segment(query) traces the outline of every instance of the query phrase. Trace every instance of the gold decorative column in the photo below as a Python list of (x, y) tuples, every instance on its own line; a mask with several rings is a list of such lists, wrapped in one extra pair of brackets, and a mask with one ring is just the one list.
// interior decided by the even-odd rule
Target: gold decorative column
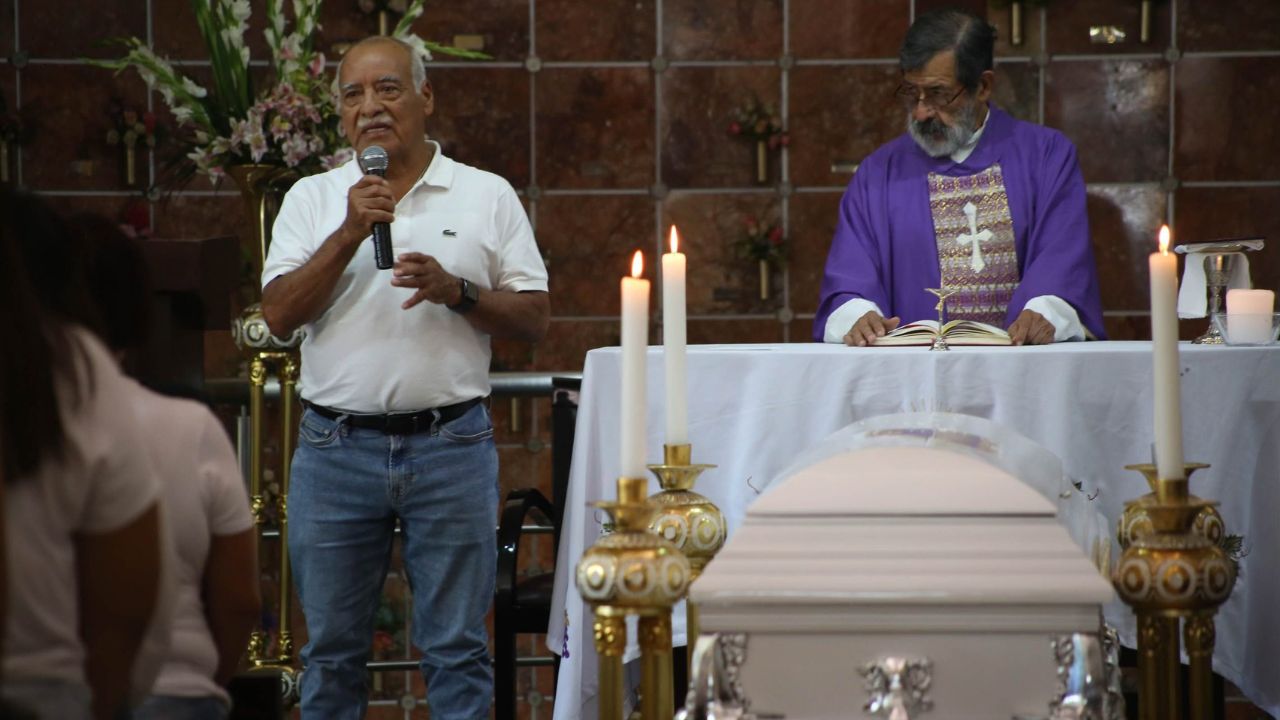
[(600, 720), (622, 720), (623, 702), (625, 694), (622, 660), (626, 645), (626, 635), (625, 612), (618, 612), (615, 608), (601, 605), (594, 608), (593, 636), (595, 648), (599, 656), (599, 674), (598, 711)]
[(296, 351), (257, 351), (250, 360), (250, 501), (255, 523), (260, 529), (268, 523), (266, 497), (263, 491), (264, 464), (262, 458), (266, 414), (264, 406), (265, 384), (271, 367), (276, 367), (281, 383), (281, 447), (280, 490), (276, 500), (276, 523), (279, 533), (279, 597), (278, 601), (279, 633), (275, 655), (269, 655), (268, 638), (264, 631), (256, 630), (252, 633), (249, 646), (249, 660), (255, 668), (270, 668), (287, 669), (294, 659), (291, 631), (291, 581), (287, 537), (287, 503), (294, 428), (295, 389), (299, 373), (299, 364)]
[[(638, 642), (642, 656), (642, 671), (641, 712), (643, 718), (669, 718), (674, 715), (673, 658), (671, 612), (662, 614), (640, 617), (638, 625), (639, 638)], [(651, 679), (647, 683), (643, 678)]]
[[(288, 548), (287, 500), (296, 424), (296, 389), (300, 368), (298, 349), (304, 337), (301, 327), (285, 338), (275, 337), (267, 325), (259, 302), (253, 302), (232, 320), (232, 337), (236, 344), (249, 357), (250, 455), (249, 483), (252, 514), (260, 531), (268, 524), (267, 499), (263, 489), (263, 436), (268, 414), (265, 404), (265, 386), (270, 375), (275, 374), (280, 383), (280, 442), (279, 493), (275, 500), (275, 524), (278, 530), (278, 632), (273, 653), (267, 632), (260, 628), (250, 635), (248, 658), (254, 670), (279, 672), (285, 707), (296, 701), (297, 675), (291, 628), (291, 601), (292, 587)], [(296, 172), (284, 166), (244, 164), (227, 167), (227, 172), (241, 192), (250, 232), (242, 237), (242, 245), (251, 261), (249, 282), (255, 289), (259, 282), (270, 242), (271, 225), (283, 193), (297, 178)]]
[[(1142, 509), (1150, 530), (1127, 533), (1129, 543), (1114, 571), (1112, 582), (1123, 601), (1133, 608), (1137, 617), (1140, 688), (1139, 720), (1182, 720), (1179, 684), (1179, 622), (1186, 619), (1185, 639), (1190, 661), (1190, 720), (1213, 720), (1211, 660), (1214, 640), (1213, 614), (1229, 596), (1236, 580), (1235, 566), (1222, 548), (1196, 527), (1199, 518), (1216, 504), (1190, 496), (1185, 470), (1181, 478), (1158, 479), (1155, 494), (1127, 503), (1125, 517)], [(1151, 476), (1149, 466), (1131, 466)], [(1122, 543), (1126, 528), (1133, 528), (1137, 523), (1125, 525), (1122, 517)], [(1199, 464), (1187, 466), (1187, 470), (1207, 467)]]
[(670, 614), (672, 606), (686, 593), (691, 575), (690, 563), (675, 545), (647, 531), (655, 507), (646, 499), (647, 480), (625, 477), (617, 479), (618, 501), (593, 503), (610, 515), (616, 528), (585, 551), (576, 568), (576, 585), (585, 602), (594, 610), (593, 634), (600, 662), (599, 720), (623, 720), (622, 654), (626, 644), (625, 616), (636, 615), (640, 620), (642, 718), (646, 720), (669, 720), (673, 714)]
[[(658, 478), (662, 491), (650, 497), (649, 502), (656, 507), (649, 525), (649, 531), (675, 545), (688, 560), (691, 568), (690, 584), (696, 580), (702, 571), (724, 544), (727, 534), (726, 524), (719, 508), (707, 498), (692, 490), (700, 474), (716, 465), (691, 463), (691, 444), (664, 445), (664, 464), (648, 466)], [(698, 634), (698, 619), (696, 605), (686, 597), (686, 649), (691, 661)]]
[(279, 358), (280, 368), (282, 429), (281, 434), (281, 452), (282, 460), (280, 490), (277, 499), (277, 526), (279, 530), (279, 660), (282, 665), (292, 665), (294, 652), (291, 629), (291, 594), (292, 586), (288, 542), (288, 522), (287, 501), (289, 489), (295, 425), (296, 387), (300, 369), (298, 355), (293, 352), (283, 352)]

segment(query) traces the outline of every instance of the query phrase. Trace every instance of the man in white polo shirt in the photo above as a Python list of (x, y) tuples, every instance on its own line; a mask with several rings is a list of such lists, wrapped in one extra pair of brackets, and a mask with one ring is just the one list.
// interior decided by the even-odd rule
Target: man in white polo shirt
[[(484, 622), (494, 589), (497, 459), (487, 407), (490, 336), (536, 341), (546, 333), (549, 313), (546, 272), (525, 213), (512, 187), (501, 177), (449, 160), (425, 134), (435, 96), (421, 63), (407, 44), (376, 36), (351, 47), (339, 67), (336, 87), (343, 131), (358, 154), (374, 144), (384, 148), (390, 160), (385, 177), (363, 175), (356, 161), (298, 182), (287, 195), (278, 215), (263, 277), (263, 314), (273, 333), (283, 336), (305, 326), (300, 383), (305, 405), (288, 498), (290, 553), (310, 641), (303, 649), (302, 704), (304, 718), (361, 719), (367, 702), (366, 663), (397, 518), (401, 524), (404, 566), (413, 590), (412, 640), (421, 652), (432, 717), (441, 720), (487, 719), (493, 691)], [(370, 235), (378, 222), (390, 223), (395, 263), (390, 271), (377, 270)]]

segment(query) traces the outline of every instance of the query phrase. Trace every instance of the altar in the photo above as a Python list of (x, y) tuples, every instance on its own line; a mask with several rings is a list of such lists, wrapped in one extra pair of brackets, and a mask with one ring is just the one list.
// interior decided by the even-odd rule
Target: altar
[[(694, 462), (717, 465), (702, 476), (695, 488), (722, 508), (731, 537), (752, 501), (798, 455), (829, 434), (855, 421), (896, 412), (937, 411), (977, 415), (1007, 426), (1059, 455), (1069, 481), (1113, 524), (1125, 502), (1149, 491), (1142, 477), (1122, 466), (1152, 460), (1151, 345), (1145, 342), (1096, 342), (1013, 348), (954, 348), (945, 354), (921, 348), (858, 348), (813, 344), (690, 346), (688, 351), (689, 433)], [(1229, 533), (1243, 535), (1245, 554), (1234, 594), (1218, 615), (1214, 669), (1243, 690), (1253, 703), (1273, 714), (1280, 713), (1280, 579), (1273, 570), (1280, 548), (1280, 348), (1189, 345), (1180, 345), (1185, 457), (1212, 466), (1193, 475), (1191, 492), (1218, 501)], [(554, 720), (595, 718), (596, 668), (590, 617), (573, 584), (574, 563), (600, 534), (603, 517), (586, 504), (612, 497), (619, 468), (620, 349), (604, 348), (587, 353), (559, 554), (548, 647), (561, 656)], [(647, 355), (647, 458), (660, 462), (664, 428), (662, 347), (653, 346)], [(1131, 648), (1134, 643), (1132, 614), (1117, 600), (1105, 608), (1105, 617)], [(683, 605), (676, 608), (672, 630), (676, 646), (685, 644)]]

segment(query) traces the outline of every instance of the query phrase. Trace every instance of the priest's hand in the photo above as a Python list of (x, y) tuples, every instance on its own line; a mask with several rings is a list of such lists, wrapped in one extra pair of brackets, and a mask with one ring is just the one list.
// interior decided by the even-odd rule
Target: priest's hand
[(1050, 344), (1054, 342), (1056, 328), (1045, 317), (1034, 311), (1024, 309), (1009, 327), (1008, 332), (1014, 345), (1025, 345)]
[(853, 325), (848, 333), (842, 339), (847, 346), (857, 346), (862, 347), (872, 344), (876, 339), (897, 328), (900, 323), (900, 317), (884, 318), (875, 311), (868, 311)]

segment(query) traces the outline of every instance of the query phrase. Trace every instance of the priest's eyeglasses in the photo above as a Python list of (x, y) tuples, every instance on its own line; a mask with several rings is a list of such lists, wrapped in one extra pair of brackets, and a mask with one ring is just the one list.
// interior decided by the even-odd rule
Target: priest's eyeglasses
[(941, 87), (920, 87), (905, 83), (896, 88), (895, 95), (908, 112), (912, 111), (918, 103), (923, 102), (926, 107), (935, 111), (948, 107), (958, 99), (967, 89), (962, 86), (953, 93), (949, 89)]

